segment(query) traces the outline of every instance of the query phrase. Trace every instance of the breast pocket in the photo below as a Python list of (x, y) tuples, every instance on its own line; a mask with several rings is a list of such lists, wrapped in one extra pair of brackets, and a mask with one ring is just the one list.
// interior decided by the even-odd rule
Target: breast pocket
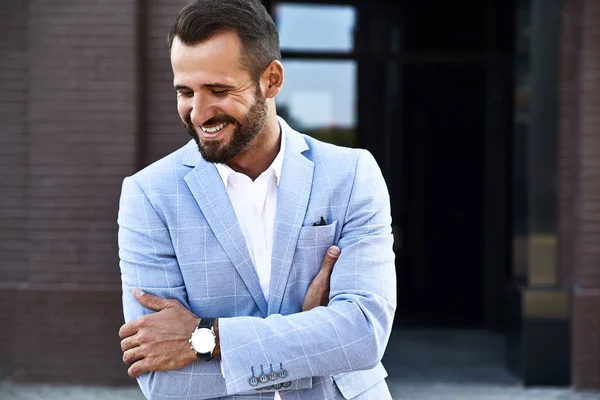
[(318, 248), (324, 246), (328, 247), (332, 245), (335, 235), (337, 225), (337, 221), (333, 221), (331, 224), (318, 226), (304, 226), (300, 228), (297, 249), (306, 248)]
[[(337, 220), (328, 225), (318, 226), (305, 226), (300, 229), (297, 245), (295, 250), (289, 282), (286, 289), (287, 295), (299, 301), (295, 302), (289, 302), (290, 305), (294, 304), (301, 308), (302, 301), (309, 285), (320, 269), (323, 259), (328, 248), (335, 243), (335, 237)], [(299, 310), (293, 308), (281, 311), (288, 313), (298, 312)]]

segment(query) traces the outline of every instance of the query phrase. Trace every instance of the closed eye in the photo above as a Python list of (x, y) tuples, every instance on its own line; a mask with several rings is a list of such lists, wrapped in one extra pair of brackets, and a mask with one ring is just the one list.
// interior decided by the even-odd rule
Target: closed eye
[(226, 90), (212, 90), (212, 94), (218, 97), (222, 97), (227, 95), (228, 93), (228, 91)]
[(189, 91), (181, 91), (181, 90), (177, 92), (179, 96), (185, 97), (188, 98), (193, 96), (193, 92)]

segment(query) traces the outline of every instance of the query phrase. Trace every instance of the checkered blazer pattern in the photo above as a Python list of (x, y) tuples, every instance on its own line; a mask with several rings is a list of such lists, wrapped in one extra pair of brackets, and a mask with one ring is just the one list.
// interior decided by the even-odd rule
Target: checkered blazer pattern
[[(389, 198), (385, 182), (373, 157), (367, 151), (337, 147), (297, 133), (279, 118), (282, 128), (286, 130), (285, 156), (278, 192), (269, 301), (265, 300), (240, 227), (216, 166), (203, 160), (194, 141), (123, 181), (119, 213), (119, 250), (125, 320), (130, 321), (150, 312), (134, 299), (131, 289), (138, 287), (149, 293), (178, 300), (199, 317), (219, 317), (222, 361), (198, 361), (180, 370), (148, 373), (137, 378), (142, 390), (149, 399), (272, 399), (274, 390), (279, 389), (282, 399), (391, 399), (385, 380), (387, 374), (380, 362), (389, 338), (396, 305), (396, 284)], [(319, 269), (326, 250), (333, 243), (343, 249), (332, 273), (329, 305), (301, 313), (305, 291)], [(274, 380), (252, 382), (251, 378), (270, 373)], [(327, 224), (314, 226), (323, 217)]]

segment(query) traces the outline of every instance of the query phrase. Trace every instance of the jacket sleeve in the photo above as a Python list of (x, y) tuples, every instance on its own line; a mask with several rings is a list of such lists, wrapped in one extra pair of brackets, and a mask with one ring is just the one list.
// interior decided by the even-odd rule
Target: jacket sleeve
[(371, 154), (363, 150), (357, 159), (353, 185), (338, 245), (342, 251), (332, 273), (330, 284), (330, 299), (327, 307), (318, 307), (307, 312), (289, 315), (271, 315), (266, 318), (244, 317), (219, 319), (221, 352), (227, 393), (234, 394), (248, 390), (251, 367), (258, 372), (261, 366), (283, 366), (290, 380), (314, 376), (329, 376), (352, 371), (371, 369), (379, 365), (389, 338), (396, 306), (396, 282), (389, 198), (388, 191), (380, 170)]
[[(148, 198), (134, 178), (129, 177), (124, 180), (120, 202), (118, 221), (119, 226), (118, 241), (123, 294), (124, 321), (129, 322), (153, 311), (142, 306), (133, 298), (132, 289), (137, 287), (149, 293), (167, 298), (176, 299), (189, 309), (188, 298), (169, 232), (164, 222), (154, 208)], [(142, 375), (136, 380), (147, 399), (171, 399), (182, 398), (198, 400), (224, 396), (226, 392), (219, 361), (198, 361), (178, 371), (151, 372)]]

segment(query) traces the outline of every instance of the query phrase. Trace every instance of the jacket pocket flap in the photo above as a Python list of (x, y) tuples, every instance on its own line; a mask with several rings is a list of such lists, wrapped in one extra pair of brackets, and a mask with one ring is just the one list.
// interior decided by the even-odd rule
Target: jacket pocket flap
[(388, 376), (387, 372), (380, 362), (375, 368), (368, 370), (356, 371), (345, 373), (337, 374), (333, 376), (335, 383), (345, 399), (352, 399), (373, 386)]

